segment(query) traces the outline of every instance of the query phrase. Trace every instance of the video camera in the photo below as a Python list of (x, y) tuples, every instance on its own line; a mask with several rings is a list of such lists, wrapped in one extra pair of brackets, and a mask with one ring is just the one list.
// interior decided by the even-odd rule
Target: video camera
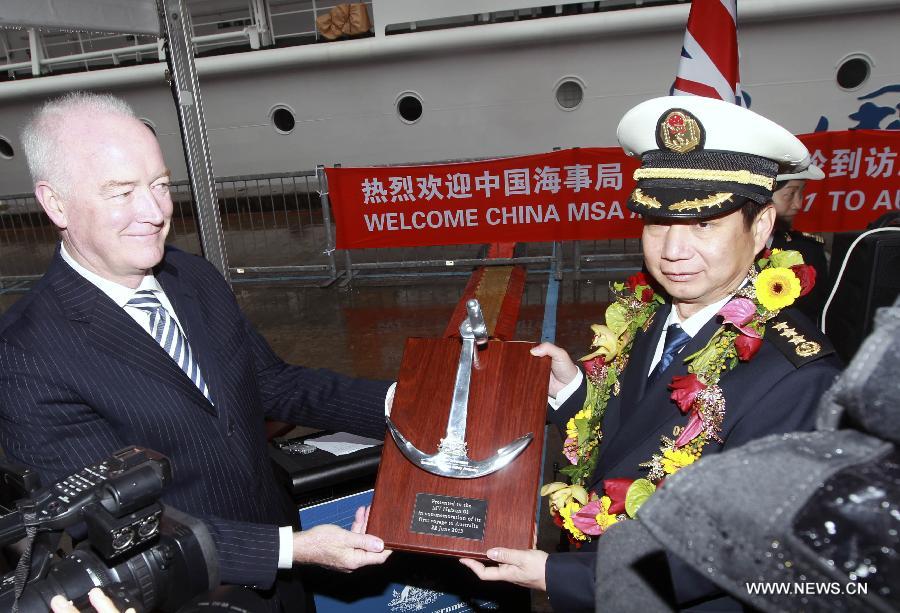
[[(17, 569), (0, 580), (0, 611), (47, 612), (51, 598), (58, 593), (91, 611), (86, 595), (94, 586), (100, 586), (122, 610), (132, 606), (138, 611), (180, 612), (202, 609), (187, 604), (198, 595), (204, 595), (218, 585), (216, 551), (206, 526), (199, 520), (157, 502), (160, 495), (173, 478), (168, 458), (154, 451), (131, 446), (48, 487), (40, 489), (38, 476), (32, 471), (0, 462), (0, 545), (9, 545), (25, 539), (25, 551), (19, 559)], [(61, 558), (56, 553), (64, 529), (85, 523), (88, 537), (70, 554)]]

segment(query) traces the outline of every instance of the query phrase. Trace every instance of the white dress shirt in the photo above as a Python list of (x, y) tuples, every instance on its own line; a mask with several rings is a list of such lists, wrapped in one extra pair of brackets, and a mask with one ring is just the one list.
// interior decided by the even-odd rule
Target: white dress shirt
[(160, 302), (176, 322), (183, 333), (183, 329), (172, 305), (164, 291), (154, 276), (150, 274), (144, 276), (138, 288), (134, 289), (106, 279), (87, 269), (80, 264), (67, 252), (65, 245), (61, 243), (61, 257), (68, 264), (80, 275), (98, 288), (134, 319), (148, 334), (153, 335), (149, 328), (149, 313), (139, 309), (131, 307), (125, 308), (126, 303), (131, 299), (138, 290), (153, 290)]

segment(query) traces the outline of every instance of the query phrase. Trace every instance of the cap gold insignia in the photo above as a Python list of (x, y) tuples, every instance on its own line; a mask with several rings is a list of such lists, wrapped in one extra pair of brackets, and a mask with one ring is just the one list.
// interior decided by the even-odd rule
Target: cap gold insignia
[(631, 198), (635, 203), (641, 204), (650, 209), (659, 209), (662, 205), (657, 199), (651, 196), (644, 194), (641, 189), (638, 188), (633, 191)]
[(667, 149), (680, 153), (686, 153), (691, 151), (699, 145), (701, 140), (701, 128), (696, 120), (680, 111), (672, 111), (659, 123), (660, 136), (662, 143)]
[(671, 212), (681, 212), (687, 210), (695, 210), (699, 211), (704, 208), (721, 206), (724, 203), (732, 200), (733, 193), (715, 193), (705, 198), (700, 198), (688, 200), (684, 200), (672, 204), (668, 207)]

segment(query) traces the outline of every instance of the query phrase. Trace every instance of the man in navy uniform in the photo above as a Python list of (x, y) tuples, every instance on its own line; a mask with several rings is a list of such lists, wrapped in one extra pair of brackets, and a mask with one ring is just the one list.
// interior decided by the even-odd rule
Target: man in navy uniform
[(820, 180), (824, 178), (824, 172), (814, 164), (799, 172), (780, 174), (776, 177), (776, 183), (772, 198), (772, 203), (776, 213), (775, 229), (767, 244), (771, 249), (792, 250), (800, 252), (806, 264), (812, 265), (816, 272), (816, 282), (812, 290), (797, 301), (796, 308), (806, 315), (813, 323), (818, 323), (826, 300), (831, 288), (827, 260), (824, 247), (824, 240), (820, 235), (797, 231), (792, 228), (795, 217), (803, 208), (803, 195), (807, 180)]
[[(217, 550), (220, 579), (225, 583), (256, 586), (291, 611), (302, 610), (304, 598), (296, 576), (288, 571), (295, 564), (316, 564), (343, 570), (384, 561), (387, 554), (379, 537), (363, 534), (364, 513), (358, 511), (355, 532), (329, 525), (296, 532), (297, 513), (286, 491), (275, 482), (266, 449), (265, 418), (382, 438), (389, 384), (348, 378), (332, 372), (289, 365), (280, 360), (242, 314), (227, 282), (206, 260), (164, 245), (174, 207), (169, 192), (170, 175), (155, 137), (124, 102), (111, 96), (76, 92), (46, 103), (23, 130), (23, 141), (38, 201), (60, 232), (61, 242), (44, 277), (0, 318), (0, 444), (10, 460), (35, 470), (46, 484), (54, 482), (129, 445), (145, 446), (166, 455), (172, 462), (173, 482), (161, 498), (165, 503), (204, 520)], [(278, 597), (270, 591), (278, 576)]]
[[(638, 330), (624, 371), (619, 375), (620, 389), (612, 393), (602, 420), (598, 461), (592, 476), (585, 482), (586, 490), (602, 491), (603, 480), (647, 478), (647, 469), (641, 466), (659, 451), (662, 437), (676, 437), (689, 420), (670, 397), (669, 381), (689, 373), (683, 359), (704, 347), (724, 322), (716, 313), (749, 281), (749, 272), (772, 231), (776, 214), (770, 203), (776, 174), (809, 164), (808, 152), (800, 141), (778, 125), (746, 109), (718, 100), (682, 95), (645, 101), (627, 113), (618, 126), (618, 139), (627, 154), (641, 156), (642, 167), (634, 173), (638, 183), (627, 206), (645, 218), (642, 240), (646, 267), (665, 299), (643, 332)], [(754, 359), (725, 372), (718, 381), (724, 395), (726, 411), (719, 435), (722, 442), (711, 440), (703, 449), (704, 455), (732, 448), (767, 434), (812, 429), (816, 403), (838, 373), (838, 363), (824, 337), (785, 310), (769, 323)], [(475, 560), (462, 561), (483, 579), (508, 581), (535, 589), (547, 590), (553, 609), (560, 612), (593, 611), (594, 577), (603, 578), (603, 561), (595, 558), (596, 539), (574, 553), (552, 554), (496, 548), (486, 553), (498, 566), (486, 566)], [(532, 353), (552, 357), (550, 419), (562, 427), (585, 405), (587, 386), (584, 374), (563, 349), (542, 343)], [(660, 587), (675, 608), (704, 602), (716, 609), (724, 605), (711, 583), (674, 560), (671, 579), (660, 576)], [(698, 525), (695, 529), (707, 531), (714, 527)]]

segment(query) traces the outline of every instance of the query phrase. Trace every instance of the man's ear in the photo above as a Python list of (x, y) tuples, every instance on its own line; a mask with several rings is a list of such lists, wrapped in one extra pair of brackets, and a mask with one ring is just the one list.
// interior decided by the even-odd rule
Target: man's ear
[(37, 199), (52, 222), (61, 230), (66, 229), (68, 224), (67, 217), (67, 207), (59, 195), (47, 181), (40, 181), (35, 184), (34, 192)]
[(770, 202), (758, 213), (753, 225), (753, 229), (755, 248), (756, 253), (760, 252), (766, 245), (766, 243), (774, 228), (776, 216), (776, 211)]

